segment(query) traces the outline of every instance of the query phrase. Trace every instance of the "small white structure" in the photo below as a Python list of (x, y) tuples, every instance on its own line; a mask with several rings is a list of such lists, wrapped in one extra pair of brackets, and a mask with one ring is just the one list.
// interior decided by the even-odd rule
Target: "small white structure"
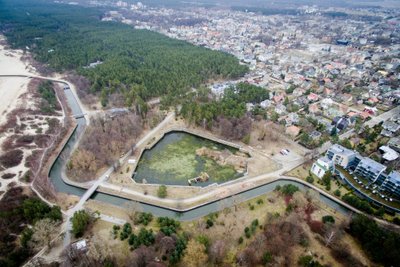
[(136, 159), (128, 159), (128, 164), (135, 164), (136, 163)]
[(312, 165), (311, 172), (321, 179), (328, 171), (332, 171), (333, 169), (333, 161), (331, 160), (327, 157), (321, 157)]
[(385, 160), (390, 161), (396, 160), (399, 156), (399, 155), (396, 151), (391, 148), (387, 146), (382, 146), (379, 148), (383, 153), (384, 151), (383, 157)]

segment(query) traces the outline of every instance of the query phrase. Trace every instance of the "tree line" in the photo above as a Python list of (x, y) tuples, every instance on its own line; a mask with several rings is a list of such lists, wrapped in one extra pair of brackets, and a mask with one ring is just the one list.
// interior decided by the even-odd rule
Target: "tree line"
[[(27, 49), (34, 53), (36, 59), (47, 64), (57, 71), (74, 70), (89, 79), (90, 85), (86, 90), (99, 96), (103, 105), (107, 105), (109, 97), (114, 94), (120, 94), (124, 96), (126, 106), (131, 106), (147, 100), (152, 97), (170, 95), (176, 98), (181, 96), (193, 88), (211, 79), (226, 78), (238, 78), (248, 71), (247, 66), (240, 65), (238, 59), (226, 53), (195, 46), (183, 41), (172, 39), (157, 33), (145, 30), (137, 30), (125, 24), (114, 22), (102, 22), (100, 19), (105, 10), (93, 8), (87, 8), (41, 2), (32, 4), (25, 0), (3, 1), (0, 11), (0, 19), (3, 31), (11, 45), (18, 48)], [(103, 63), (92, 68), (87, 67), (90, 63), (98, 61)]]
[(229, 139), (241, 140), (250, 134), (251, 130), (251, 117), (258, 115), (256, 107), (249, 113), (245, 105), (250, 103), (257, 107), (260, 102), (269, 98), (269, 91), (264, 88), (246, 83), (241, 82), (224, 90), (224, 95), (220, 98), (212, 97), (210, 90), (206, 88), (201, 88), (195, 92), (188, 94), (182, 102), (181, 108), (179, 114), (189, 122), (210, 129), (214, 128), (219, 131), (222, 136)]

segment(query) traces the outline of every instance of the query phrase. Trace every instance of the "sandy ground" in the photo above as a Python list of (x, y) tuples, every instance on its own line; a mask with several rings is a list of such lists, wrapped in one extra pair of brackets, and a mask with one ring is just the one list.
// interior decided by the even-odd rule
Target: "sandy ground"
[(23, 50), (12, 50), (8, 47), (3, 44), (5, 40), (4, 36), (0, 35), (0, 49), (0, 74), (5, 75), (26, 74), (31, 73), (35, 73), (34, 68), (27, 63), (20, 59), (23, 55)]
[[(0, 124), (4, 123), (6, 119), (6, 114), (11, 111), (17, 107), (19, 103), (18, 99), (22, 94), (26, 92), (29, 79), (25, 78), (0, 78)], [(0, 75), (9, 75), (22, 74), (35, 73), (34, 69), (25, 62), (21, 60), (23, 53), (21, 50), (11, 50), (5, 46), (0, 44)], [(0, 42), (4, 42), (4, 37), (0, 35)]]
[[(0, 78), (0, 125), (3, 125), (7, 122), (8, 116), (13, 110), (20, 108), (25, 108), (35, 109), (35, 98), (28, 93), (28, 85), (31, 79), (22, 77)], [(4, 45), (4, 37), (0, 35), (0, 75), (7, 75), (36, 74), (35, 69), (23, 60), (23, 51), (19, 50), (12, 50), (8, 47)], [(59, 118), (64, 115), (55, 116), (32, 115), (23, 113), (17, 117), (14, 127), (24, 124), (26, 127), (17, 136), (28, 135), (35, 135), (39, 133), (45, 133), (48, 128), (46, 118)], [(0, 178), (0, 190), (5, 191), (10, 183), (22, 184), (20, 180), (25, 173), (29, 168), (25, 166), (25, 161), (37, 147), (33, 146), (29, 148), (20, 148), (23, 152), (23, 161), (17, 166), (0, 171), (0, 177), (6, 173), (17, 174), (13, 179), (4, 179)], [(7, 138), (14, 135), (14, 129), (12, 125), (8, 129), (0, 134), (0, 154), (4, 153), (1, 146)], [(22, 116), (24, 119), (23, 123), (21, 120)]]

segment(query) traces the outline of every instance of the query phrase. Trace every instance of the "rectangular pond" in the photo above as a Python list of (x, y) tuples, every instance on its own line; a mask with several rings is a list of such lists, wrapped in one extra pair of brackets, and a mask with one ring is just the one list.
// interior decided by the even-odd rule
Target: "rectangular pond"
[(198, 177), (205, 178), (200, 182), (192, 182), (192, 186), (206, 186), (213, 183), (222, 183), (243, 176), (243, 171), (238, 171), (238, 165), (234, 168), (235, 160), (239, 161), (246, 158), (238, 149), (187, 133), (174, 131), (167, 134), (150, 149), (144, 151), (139, 161), (133, 177), (136, 182), (143, 183), (175, 185), (189, 185), (188, 180)]

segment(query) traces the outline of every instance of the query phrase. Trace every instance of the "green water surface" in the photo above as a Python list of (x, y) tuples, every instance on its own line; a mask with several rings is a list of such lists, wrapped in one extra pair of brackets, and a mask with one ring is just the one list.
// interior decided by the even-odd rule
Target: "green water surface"
[(144, 179), (149, 183), (154, 183), (172, 185), (187, 185), (189, 179), (199, 176), (201, 172), (206, 172), (210, 177), (209, 181), (191, 185), (204, 186), (215, 182), (220, 183), (240, 177), (242, 174), (237, 172), (232, 166), (228, 165), (222, 166), (213, 160), (207, 157), (203, 157), (196, 155), (196, 150), (202, 147), (205, 147), (217, 150), (221, 150), (228, 149), (234, 153), (238, 151), (237, 149), (217, 143), (213, 141), (182, 132), (172, 132), (167, 134), (151, 149), (144, 152), (138, 164), (134, 177), (135, 181), (141, 183)]

